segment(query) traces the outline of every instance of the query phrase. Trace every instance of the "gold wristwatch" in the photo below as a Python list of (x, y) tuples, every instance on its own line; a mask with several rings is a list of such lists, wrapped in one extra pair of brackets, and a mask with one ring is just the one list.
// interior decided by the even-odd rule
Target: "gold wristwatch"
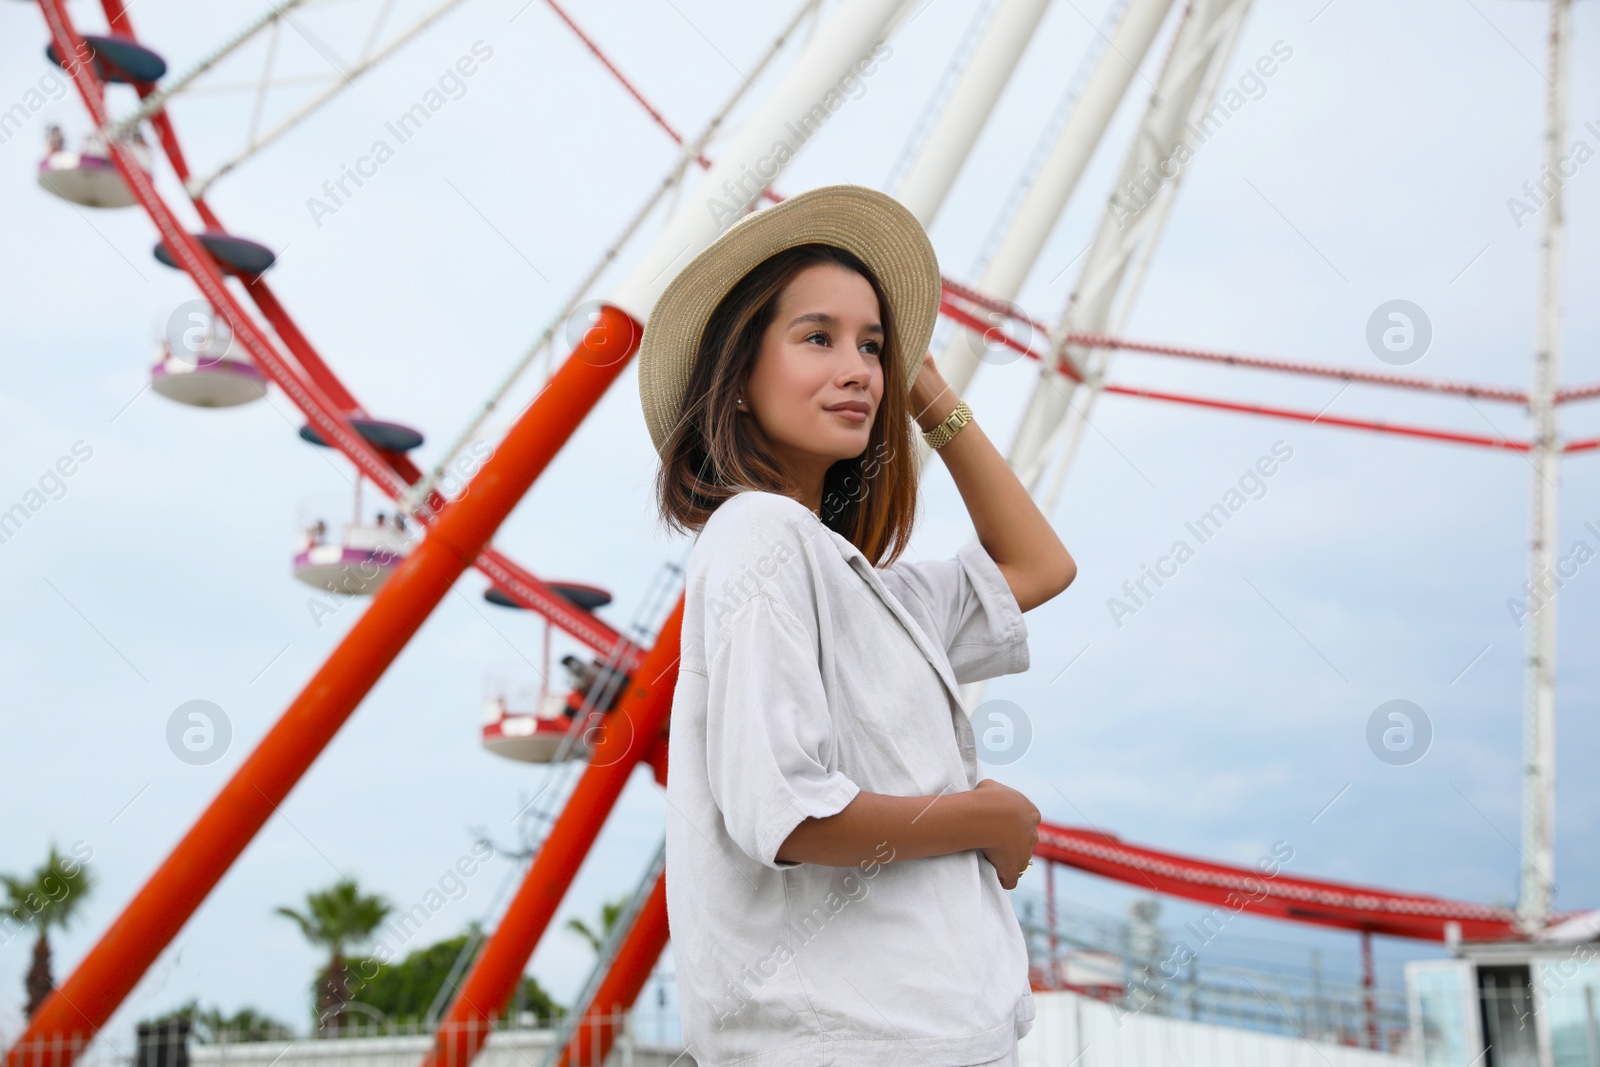
[(950, 441), (973, 417), (973, 412), (965, 401), (960, 401), (947, 418), (932, 430), (924, 432), (923, 437), (933, 449), (938, 449)]

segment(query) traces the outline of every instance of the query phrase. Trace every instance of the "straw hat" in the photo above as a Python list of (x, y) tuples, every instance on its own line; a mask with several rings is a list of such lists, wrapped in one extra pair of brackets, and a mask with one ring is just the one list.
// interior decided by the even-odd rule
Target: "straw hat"
[(815, 242), (836, 246), (853, 253), (867, 265), (883, 290), (898, 334), (907, 389), (915, 379), (932, 337), (941, 297), (941, 278), (935, 252), (920, 222), (903, 204), (886, 194), (864, 186), (843, 184), (815, 188), (741, 218), (680, 270), (658, 298), (647, 320), (638, 355), (638, 375), (642, 406), (654, 446), (659, 454), (678, 419), (701, 335), (718, 303), (745, 274), (772, 255), (798, 245)]

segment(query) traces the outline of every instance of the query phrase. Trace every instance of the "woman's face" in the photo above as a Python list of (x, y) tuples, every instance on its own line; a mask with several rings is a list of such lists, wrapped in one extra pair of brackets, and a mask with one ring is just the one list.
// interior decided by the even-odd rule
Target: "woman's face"
[(836, 264), (826, 263), (804, 268), (780, 295), (773, 321), (767, 328), (739, 410), (753, 415), (753, 432), (797, 477), (819, 479), (834, 462), (859, 456), (867, 449), (884, 387), (884, 335), (876, 293), (866, 277)]

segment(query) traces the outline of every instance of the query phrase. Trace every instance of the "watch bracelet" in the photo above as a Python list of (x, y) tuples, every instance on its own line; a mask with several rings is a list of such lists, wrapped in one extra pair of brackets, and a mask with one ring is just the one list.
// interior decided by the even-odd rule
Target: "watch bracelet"
[[(963, 399), (941, 423), (932, 430), (924, 432), (923, 437), (934, 450), (941, 448), (957, 435), (974, 417), (971, 409)], [(958, 417), (962, 417), (959, 423), (952, 429), (949, 423)]]

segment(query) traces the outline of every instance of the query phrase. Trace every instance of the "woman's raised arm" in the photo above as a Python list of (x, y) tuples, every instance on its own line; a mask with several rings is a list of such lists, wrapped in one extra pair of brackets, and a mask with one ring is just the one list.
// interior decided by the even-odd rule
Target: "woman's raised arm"
[[(982, 430), (980, 422), (972, 420), (937, 452), (953, 478), (971, 517), (980, 542), (1003, 573), (1020, 608), (1026, 612), (1063, 592), (1076, 577), (1077, 565), (1010, 466)], [(925, 353), (921, 369), (909, 395), (909, 408), (925, 433), (935, 428), (955, 409), (960, 399), (942, 378), (931, 355)]]

